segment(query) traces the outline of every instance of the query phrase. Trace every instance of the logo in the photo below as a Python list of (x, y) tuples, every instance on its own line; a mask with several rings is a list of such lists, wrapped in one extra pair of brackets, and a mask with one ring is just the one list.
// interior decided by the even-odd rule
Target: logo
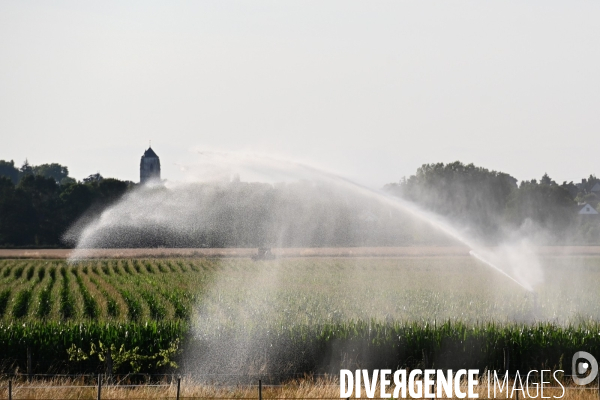
[(572, 360), (572, 377), (576, 385), (586, 385), (592, 382), (598, 375), (598, 363), (596, 359), (589, 353), (584, 351), (579, 351), (574, 354)]

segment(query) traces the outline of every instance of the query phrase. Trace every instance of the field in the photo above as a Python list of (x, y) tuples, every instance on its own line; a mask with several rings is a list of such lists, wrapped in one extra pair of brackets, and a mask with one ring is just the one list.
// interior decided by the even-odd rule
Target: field
[(422, 366), (509, 369), (566, 367), (573, 352), (583, 349), (597, 355), (600, 350), (600, 258), (591, 256), (544, 256), (544, 283), (531, 294), (469, 256), (367, 257), (292, 257), (256, 262), (243, 257), (217, 258), (98, 259), (69, 264), (62, 260), (26, 259), (0, 259), (0, 345), (4, 350), (0, 363), (4, 372), (25, 371), (29, 360), (31, 372), (104, 372), (108, 367), (106, 359), (109, 353), (113, 373), (175, 371), (203, 376), (229, 374), (289, 377), (299, 374), (321, 372), (335, 373), (340, 368), (389, 368)]

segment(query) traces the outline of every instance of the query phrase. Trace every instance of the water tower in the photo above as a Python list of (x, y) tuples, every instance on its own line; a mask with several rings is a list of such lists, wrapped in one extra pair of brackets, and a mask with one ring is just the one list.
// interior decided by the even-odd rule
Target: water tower
[(161, 177), (160, 172), (160, 162), (159, 158), (150, 146), (144, 153), (141, 158), (140, 169), (140, 183), (143, 184), (147, 182), (152, 180), (156, 180), (160, 181)]

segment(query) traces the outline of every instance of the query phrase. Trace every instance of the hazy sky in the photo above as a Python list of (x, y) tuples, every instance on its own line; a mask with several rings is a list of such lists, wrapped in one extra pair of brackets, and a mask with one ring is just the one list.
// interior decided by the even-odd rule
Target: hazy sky
[(59, 2), (2, 1), (0, 5), (0, 158), (35, 164), (57, 162), (68, 166), (73, 176), (79, 179), (93, 173), (139, 181), (139, 160), (150, 139), (162, 162), (164, 179), (181, 180), (180, 166), (196, 162), (204, 150), (251, 151), (311, 163), (375, 187), (413, 173), (423, 163), (460, 160), (510, 173), (518, 179), (538, 178), (545, 172), (558, 181), (577, 180), (592, 173), (600, 175), (600, 1), (431, 2), (215, 1)]

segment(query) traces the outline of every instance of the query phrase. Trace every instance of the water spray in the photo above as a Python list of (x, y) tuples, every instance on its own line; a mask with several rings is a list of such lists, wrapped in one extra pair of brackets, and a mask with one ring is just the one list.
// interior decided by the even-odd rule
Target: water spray
[[(325, 180), (345, 187), (350, 190), (411, 215), (427, 223), (455, 240), (470, 249), (470, 255), (514, 282), (529, 292), (533, 292), (533, 286), (525, 282), (526, 278), (519, 279), (496, 265), (489, 257), (476, 250), (479, 246), (442, 217), (422, 209), (413, 203), (390, 195), (380, 190), (373, 189), (331, 172), (309, 165), (297, 162), (278, 159), (268, 156), (244, 153), (240, 154), (212, 152), (203, 152), (201, 161), (208, 161), (208, 165), (202, 168), (202, 172), (210, 171), (217, 176), (228, 176), (231, 172), (246, 171), (252, 175), (261, 175), (274, 179), (291, 178)], [(72, 260), (85, 255), (82, 249), (95, 247), (95, 236), (113, 224), (119, 224), (118, 216), (109, 217), (112, 207), (81, 231), (77, 241), (77, 247), (70, 259)], [(133, 209), (128, 216), (133, 223), (139, 210)], [(184, 200), (168, 200), (175, 202), (179, 201), (186, 202), (186, 197), (182, 196)], [(182, 220), (179, 225), (184, 226), (186, 221)]]
[[(517, 284), (526, 290), (530, 292), (533, 292), (533, 288), (531, 286), (523, 284), (501, 269), (492, 263), (488, 261), (480, 255), (471, 249), (468, 254), (485, 264), (492, 268)], [(535, 297), (535, 292), (534, 295)]]

